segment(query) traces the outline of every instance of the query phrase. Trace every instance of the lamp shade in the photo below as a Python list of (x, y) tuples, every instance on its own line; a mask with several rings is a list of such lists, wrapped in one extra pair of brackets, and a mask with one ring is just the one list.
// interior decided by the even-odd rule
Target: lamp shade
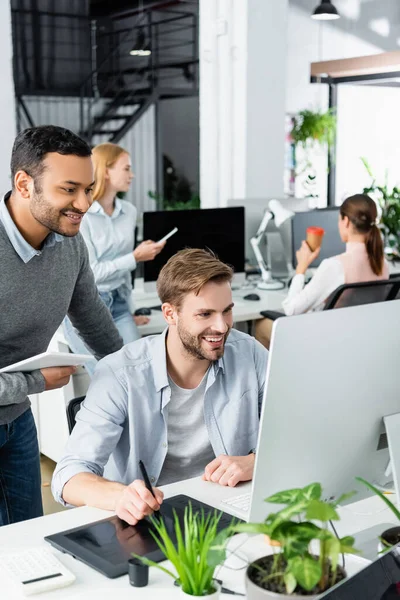
[(316, 20), (332, 20), (339, 19), (340, 15), (335, 7), (330, 0), (321, 0), (320, 4), (316, 7), (311, 17)]
[(131, 56), (151, 56), (151, 50), (150, 43), (146, 44), (146, 41), (144, 29), (142, 28), (143, 27), (139, 28), (135, 44), (133, 46), (129, 52)]
[(275, 226), (278, 228), (286, 221), (294, 216), (293, 212), (287, 209), (277, 200), (271, 200), (268, 205), (271, 212), (273, 213)]

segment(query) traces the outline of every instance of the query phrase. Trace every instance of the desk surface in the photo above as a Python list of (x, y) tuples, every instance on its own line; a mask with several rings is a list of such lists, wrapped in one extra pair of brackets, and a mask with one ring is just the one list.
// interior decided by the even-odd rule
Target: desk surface
[[(60, 561), (77, 576), (76, 582), (70, 587), (53, 591), (37, 597), (46, 600), (108, 600), (114, 596), (120, 600), (153, 600), (160, 597), (164, 600), (177, 600), (179, 596), (178, 590), (173, 585), (171, 578), (155, 568), (150, 569), (149, 585), (144, 588), (132, 589), (126, 576), (110, 580), (68, 555), (60, 553), (43, 541), (44, 536), (95, 521), (111, 515), (106, 511), (87, 507), (83, 507), (0, 528), (0, 549), (24, 549), (34, 546), (44, 545), (57, 555)], [(381, 501), (374, 497), (340, 508), (341, 520), (337, 525), (339, 535), (351, 534), (380, 523), (391, 522), (393, 518), (389, 510), (382, 507)], [(199, 477), (191, 480), (162, 487), (166, 497), (181, 493), (185, 493), (218, 508), (222, 499), (248, 491), (250, 483), (233, 489), (202, 481)], [(269, 553), (262, 536), (251, 537), (241, 534), (230, 541), (232, 550), (238, 548), (240, 555), (250, 561)], [(245, 563), (234, 557), (228, 562), (228, 566), (220, 568), (218, 575), (223, 581), (226, 587), (239, 592), (244, 592), (244, 583)], [(2, 596), (8, 600), (19, 600), (26, 597), (17, 593), (2, 580)], [(365, 565), (365, 560), (356, 558), (353, 568), (357, 570)]]
[[(260, 311), (265, 310), (282, 310), (282, 302), (287, 294), (287, 288), (277, 291), (266, 291), (253, 287), (249, 288), (233, 289), (233, 300), (235, 304), (233, 311), (234, 321), (239, 322), (255, 320), (261, 318)], [(160, 302), (156, 293), (146, 293), (143, 288), (143, 280), (139, 277), (135, 282), (135, 287), (133, 296), (136, 308), (158, 306)], [(138, 327), (142, 335), (147, 335), (160, 333), (166, 326), (162, 313), (158, 310), (152, 310), (149, 324)], [(257, 301), (244, 300), (244, 296), (255, 292), (261, 299)]]

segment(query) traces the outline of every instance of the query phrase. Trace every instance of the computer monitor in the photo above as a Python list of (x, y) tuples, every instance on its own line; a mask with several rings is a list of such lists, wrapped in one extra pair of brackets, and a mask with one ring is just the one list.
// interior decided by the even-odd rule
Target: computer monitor
[[(262, 520), (271, 512), (276, 512), (276, 505), (269, 505), (263, 500), (276, 492), (317, 482), (321, 483), (326, 498), (337, 498), (343, 493), (357, 490), (357, 495), (349, 501), (358, 500), (370, 495), (371, 491), (354, 480), (358, 475), (373, 483), (384, 484), (389, 481), (385, 474), (389, 461), (389, 452), (383, 417), (400, 412), (400, 370), (397, 365), (400, 354), (400, 339), (396, 325), (400, 320), (400, 300), (281, 318), (274, 322), (264, 395), (248, 519), (253, 522)], [(391, 461), (396, 475), (400, 462), (394, 453), (396, 442), (400, 435), (389, 437)]]
[(323, 260), (345, 252), (345, 245), (340, 238), (338, 229), (339, 207), (330, 207), (332, 208), (316, 209), (311, 211), (295, 214), (292, 221), (293, 256), (292, 257), (294, 267), (296, 267), (296, 252), (300, 247), (302, 242), (306, 237), (306, 229), (310, 226), (315, 226), (322, 227), (325, 231), (320, 253), (317, 259), (312, 263), (311, 267), (318, 267)]
[(169, 238), (162, 252), (152, 261), (144, 262), (144, 285), (145, 291), (155, 291), (157, 278), (161, 269), (176, 252), (185, 248), (207, 248), (213, 251), (220, 259), (233, 267), (235, 274), (234, 283), (239, 285), (245, 281), (245, 215), (243, 207), (189, 210), (145, 212), (143, 216), (143, 239), (159, 240), (174, 228), (178, 227), (178, 232)]

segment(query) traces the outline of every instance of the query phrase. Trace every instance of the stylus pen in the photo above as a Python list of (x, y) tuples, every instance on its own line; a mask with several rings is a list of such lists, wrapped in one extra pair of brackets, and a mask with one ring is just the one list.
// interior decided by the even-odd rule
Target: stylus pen
[(155, 498), (156, 498), (149, 478), (144, 464), (140, 459), (139, 462), (139, 466), (145, 485), (145, 486), (148, 490), (153, 496)]

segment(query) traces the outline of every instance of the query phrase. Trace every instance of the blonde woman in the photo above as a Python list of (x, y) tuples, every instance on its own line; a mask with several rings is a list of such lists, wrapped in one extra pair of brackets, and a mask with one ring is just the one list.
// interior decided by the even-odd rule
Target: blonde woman
[[(80, 230), (85, 240), (89, 253), (90, 263), (101, 298), (108, 308), (125, 344), (137, 340), (140, 336), (137, 326), (148, 322), (148, 317), (143, 316), (135, 317), (132, 299), (131, 271), (135, 269), (138, 262), (152, 260), (163, 248), (166, 242), (156, 243), (149, 240), (143, 242), (134, 249), (134, 238), (137, 214), (137, 210), (131, 203), (117, 198), (117, 192), (127, 192), (134, 176), (131, 167), (130, 156), (126, 150), (114, 143), (103, 143), (93, 149), (95, 184), (93, 195), (94, 202), (82, 221)], [(73, 353), (87, 353), (87, 349), (69, 320), (65, 319), (63, 324), (64, 334)], [(93, 371), (94, 366), (93, 361), (85, 365), (90, 375)]]

